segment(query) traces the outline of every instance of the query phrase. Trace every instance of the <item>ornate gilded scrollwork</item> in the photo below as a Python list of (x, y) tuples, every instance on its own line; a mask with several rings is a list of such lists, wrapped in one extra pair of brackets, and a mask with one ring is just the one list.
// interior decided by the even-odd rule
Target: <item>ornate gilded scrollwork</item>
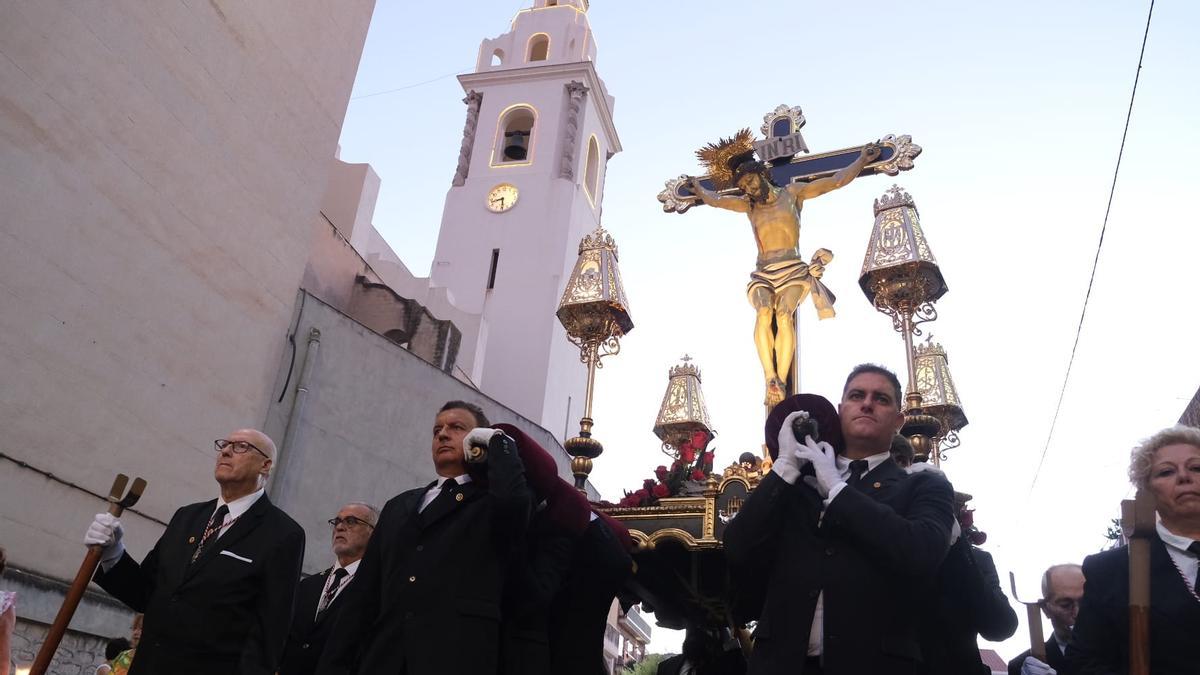
[(875, 169), (890, 176), (896, 176), (900, 171), (911, 169), (914, 165), (914, 160), (922, 151), (921, 147), (912, 142), (912, 135), (902, 135), (898, 136), (889, 134), (881, 139), (881, 144), (892, 147), (895, 151), (891, 158), (885, 162), (872, 165)]

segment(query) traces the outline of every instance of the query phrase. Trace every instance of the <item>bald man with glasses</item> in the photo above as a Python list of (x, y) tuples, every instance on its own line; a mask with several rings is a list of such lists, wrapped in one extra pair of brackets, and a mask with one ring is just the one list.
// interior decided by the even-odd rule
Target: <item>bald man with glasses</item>
[(334, 518), (330, 519), (332, 551), (335, 557), (335, 564), (322, 572), (305, 578), (297, 588), (295, 610), (279, 675), (312, 675), (315, 671), (326, 641), (343, 607), (341, 600), (344, 591), (353, 581), (369, 540), (378, 521), (379, 509), (363, 502), (351, 502), (342, 507)]
[(96, 514), (83, 543), (103, 547), (102, 560), (94, 581), (133, 610), (145, 614), (142, 637), (129, 675), (210, 675), (214, 673), (274, 675), (282, 656), (304, 549), (304, 530), (265, 496), (264, 487), (276, 454), (275, 443), (261, 431), (243, 428), (213, 442), (216, 453), (214, 477), (219, 487), (219, 498), (178, 508), (160, 539), (139, 565), (123, 547), (121, 522), (107, 513)]

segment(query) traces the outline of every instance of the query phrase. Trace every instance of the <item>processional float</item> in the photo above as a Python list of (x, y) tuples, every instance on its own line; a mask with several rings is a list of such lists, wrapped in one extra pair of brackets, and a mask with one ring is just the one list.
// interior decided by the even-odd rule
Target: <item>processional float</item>
[[(700, 367), (686, 356), (668, 372), (667, 388), (653, 428), (668, 459), (617, 504), (604, 504), (601, 509), (627, 526), (637, 546), (634, 556), (637, 570), (629, 590), (664, 627), (680, 629), (689, 625), (740, 628), (722, 543), (725, 528), (771, 466), (765, 452), (745, 452), (723, 470), (715, 471), (711, 442), (716, 434), (703, 398)], [(704, 204), (746, 213), (760, 242), (759, 259), (747, 295), (754, 306), (783, 302), (790, 314), (811, 295), (822, 319), (833, 315), (831, 295), (819, 280), (833, 253), (819, 248), (810, 259), (799, 255), (800, 203), (865, 175), (896, 175), (911, 168), (921, 150), (908, 135), (888, 135), (873, 143), (810, 155), (800, 131), (806, 121), (799, 107), (781, 105), (764, 116), (759, 140), (746, 129), (696, 152), (708, 173), (699, 177), (684, 175), (667, 181), (657, 198), (666, 213), (682, 213)], [(893, 318), (894, 327), (904, 335), (909, 378), (904, 432), (914, 439), (923, 458), (939, 461), (945, 450), (956, 446), (966, 418), (950, 375), (945, 350), (938, 344), (912, 345), (921, 323), (937, 318), (932, 305), (947, 289), (921, 229), (912, 198), (896, 186), (875, 203), (875, 219), (859, 284), (874, 307)], [(756, 345), (764, 371), (767, 409), (796, 391), (794, 327), (772, 321), (769, 326), (756, 326)], [(768, 216), (740, 206), (755, 198), (789, 205)], [(577, 458), (591, 452), (571, 438), (567, 450)], [(581, 245), (580, 264), (595, 269), (595, 262), (583, 262), (588, 245)], [(762, 241), (783, 242), (779, 251), (763, 246)], [(625, 307), (623, 289), (613, 289)], [(563, 301), (572, 294), (573, 274)], [(591, 427), (589, 406), (584, 426)], [(589, 375), (589, 401), (594, 379)]]

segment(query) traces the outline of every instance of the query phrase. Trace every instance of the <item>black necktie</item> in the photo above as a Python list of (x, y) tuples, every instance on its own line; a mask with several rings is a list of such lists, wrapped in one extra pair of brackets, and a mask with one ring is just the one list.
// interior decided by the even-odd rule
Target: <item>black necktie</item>
[(333, 573), (333, 579), (322, 599), (320, 608), (318, 610), (318, 616), (325, 611), (326, 611), (336, 596), (337, 592), (348, 573), (344, 568), (339, 567)]
[(224, 522), (225, 517), (229, 512), (227, 505), (221, 504), (210, 518), (201, 537), (200, 542), (191, 559), (192, 562), (199, 558), (206, 543), (215, 536), (220, 530)]
[[(1200, 558), (1200, 541), (1194, 541), (1189, 545), (1188, 550), (1199, 558)], [(1197, 577), (1194, 583), (1194, 592), (1198, 595), (1200, 595), (1200, 568), (1197, 572)]]
[(448, 500), (453, 499), (454, 491), (458, 484), (456, 480), (451, 478), (443, 481), (439, 488), (439, 493), (422, 511), (426, 511), (443, 502)]
[(846, 482), (850, 486), (856, 485), (861, 479), (868, 469), (868, 464), (867, 460), (852, 460), (849, 465), (850, 475)]

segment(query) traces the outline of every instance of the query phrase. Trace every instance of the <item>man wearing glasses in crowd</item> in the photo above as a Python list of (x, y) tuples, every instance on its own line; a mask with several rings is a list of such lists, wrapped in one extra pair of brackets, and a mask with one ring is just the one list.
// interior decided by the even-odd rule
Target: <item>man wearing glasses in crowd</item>
[(238, 673), (242, 675), (274, 675), (285, 644), (304, 547), (304, 532), (298, 524), (268, 500), (263, 489), (277, 451), (273, 441), (259, 430), (243, 429), (215, 441), (216, 457), (214, 476), (220, 488), (219, 498), (178, 508), (159, 540), (139, 565), (124, 549), (121, 522), (107, 513), (97, 514), (85, 536), (85, 544), (103, 547), (101, 567), (93, 580), (136, 612), (144, 612), (143, 634), (129, 675), (208, 675), (212, 673)]
[(1084, 578), (1082, 567), (1077, 564), (1059, 564), (1047, 569), (1042, 578), (1042, 599), (1040, 603), (1043, 613), (1050, 619), (1053, 631), (1049, 639), (1045, 641), (1047, 661), (1043, 662), (1031, 656), (1031, 652), (1027, 650), (1008, 663), (1009, 675), (1075, 675), (1079, 670), (1066, 659), (1065, 653), (1079, 611), (1079, 604), (1084, 592)]
[(328, 521), (332, 529), (332, 548), (336, 561), (334, 566), (301, 581), (296, 591), (296, 604), (284, 656), (279, 671), (279, 675), (311, 675), (315, 671), (326, 640), (343, 605), (340, 601), (343, 591), (353, 580), (368, 542), (377, 523), (379, 512), (374, 506), (360, 502), (351, 502), (342, 507), (335, 517)]

